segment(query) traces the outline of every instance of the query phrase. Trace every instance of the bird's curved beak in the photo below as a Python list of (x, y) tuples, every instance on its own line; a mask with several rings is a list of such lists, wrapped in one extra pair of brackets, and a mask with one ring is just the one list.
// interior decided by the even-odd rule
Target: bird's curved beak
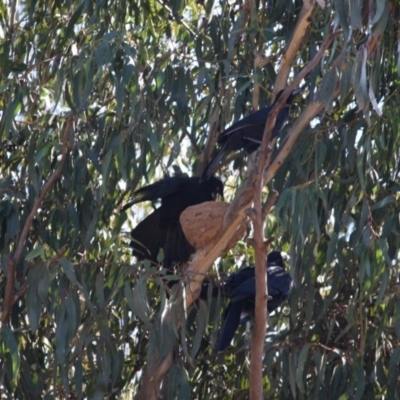
[(283, 260), (285, 261), (289, 261), (290, 259), (290, 257), (288, 253), (281, 251), (281, 255)]

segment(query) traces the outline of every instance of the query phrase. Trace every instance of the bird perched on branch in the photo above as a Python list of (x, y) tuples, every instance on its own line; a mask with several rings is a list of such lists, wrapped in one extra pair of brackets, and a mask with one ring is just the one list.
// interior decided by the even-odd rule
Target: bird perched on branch
[[(230, 152), (237, 151), (244, 149), (248, 155), (257, 150), (261, 143), (266, 123), (270, 112), (281, 96), (284, 90), (281, 90), (277, 95), (274, 102), (271, 106), (261, 109), (251, 114), (236, 122), (231, 126), (218, 135), (217, 142), (221, 147), (217, 154), (212, 158), (202, 175), (203, 180), (208, 179), (215, 171), (218, 167), (220, 163)], [(275, 125), (271, 134), (271, 140), (279, 135), (281, 130), (287, 122), (289, 117), (289, 107), (295, 96), (302, 90), (298, 88), (289, 95), (284, 106), (279, 112), (276, 117)]]
[(153, 184), (144, 187), (134, 192), (132, 201), (123, 207), (122, 211), (135, 204), (144, 201), (153, 201), (161, 198), (161, 206), (142, 221), (131, 232), (132, 240), (130, 244), (133, 249), (133, 254), (140, 259), (148, 259), (156, 263), (160, 248), (164, 251), (163, 265), (167, 268), (187, 261), (194, 250), (185, 237), (179, 221), (179, 216), (187, 207), (209, 201), (215, 200), (217, 195), (223, 196), (223, 185), (220, 179), (213, 177), (201, 183), (199, 177), (175, 176), (165, 178)]
[[(230, 302), (224, 313), (224, 322), (216, 343), (215, 350), (216, 353), (223, 350), (229, 345), (233, 338), (237, 327), (255, 316), (255, 298), (256, 290), (255, 265), (240, 270), (236, 273), (231, 275), (223, 286), (221, 290), (223, 296), (230, 297)], [(269, 299), (267, 303), (268, 314), (272, 312), (288, 299), (290, 293), (293, 285), (291, 276), (285, 272), (284, 264), (281, 252), (275, 251), (268, 254), (266, 266), (268, 293)]]

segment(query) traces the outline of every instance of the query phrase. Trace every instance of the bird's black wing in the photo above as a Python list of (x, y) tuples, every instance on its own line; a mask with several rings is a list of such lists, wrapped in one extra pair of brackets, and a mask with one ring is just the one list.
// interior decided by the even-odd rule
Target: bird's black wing
[[(271, 111), (285, 90), (281, 90), (276, 96), (274, 103), (251, 114), (238, 121), (218, 135), (217, 141), (220, 145), (228, 141), (233, 141), (234, 143), (230, 145), (230, 150), (237, 150), (244, 148), (249, 154), (257, 149), (258, 146), (252, 144), (261, 143), (267, 119)], [(294, 98), (299, 92), (298, 90), (294, 90), (288, 97), (285, 104), (276, 117), (275, 126), (271, 135), (271, 139), (272, 139), (279, 135), (281, 130), (288, 120), (289, 114), (289, 107)]]
[[(240, 132), (243, 136), (247, 132), (257, 131), (258, 132), (262, 129), (260, 133), (261, 138), (269, 112), (270, 112), (273, 106), (268, 106), (257, 111), (251, 114), (236, 122), (231, 126), (219, 134), (217, 140), (219, 144), (225, 143), (227, 140), (231, 139), (234, 134)], [(230, 150), (238, 150), (242, 147), (239, 141), (236, 142), (238, 147), (232, 146)]]
[[(268, 311), (271, 312), (281, 305), (288, 298), (292, 288), (292, 279), (290, 275), (285, 272), (283, 268), (279, 267), (269, 267), (267, 273), (268, 296), (272, 298), (268, 302)], [(232, 302), (242, 301), (246, 298), (250, 304), (255, 301), (256, 287), (256, 280), (254, 274), (252, 278), (248, 279), (236, 287), (231, 294)]]
[(265, 125), (271, 106), (270, 106), (247, 116), (241, 120), (238, 121), (219, 135), (217, 139), (218, 143), (222, 146), (216, 155), (211, 160), (202, 174), (202, 180), (208, 179), (215, 171), (221, 162), (230, 152), (245, 149), (248, 154), (250, 154), (258, 148), (263, 134)]
[(252, 298), (254, 301), (256, 290), (256, 280), (254, 275), (253, 273), (253, 277), (243, 282), (239, 285), (233, 291), (231, 296), (232, 302), (235, 302), (240, 301), (244, 299)]
[(270, 267), (268, 270), (268, 295), (272, 297), (272, 299), (268, 301), (268, 311), (271, 312), (280, 306), (283, 302), (287, 300), (290, 294), (291, 290), (293, 286), (293, 282), (291, 276), (285, 272), (283, 268), (279, 267)]
[(163, 211), (161, 206), (148, 216), (135, 227), (131, 232), (131, 244), (133, 255), (142, 260), (148, 259), (156, 263), (159, 252), (163, 248), (164, 254), (163, 264), (167, 269), (175, 263), (182, 263), (187, 261), (192, 253), (194, 253), (194, 249), (189, 243), (184, 235), (180, 224), (170, 224), (166, 225), (161, 222)]
[(132, 252), (139, 260), (148, 259), (154, 262), (157, 262), (157, 257), (159, 253), (160, 249), (164, 247), (165, 238), (167, 237), (167, 229), (162, 227), (160, 222), (162, 217), (162, 210), (159, 208), (149, 215), (134, 228), (131, 232), (132, 240), (130, 244), (132, 248)]
[(231, 274), (228, 278), (224, 283), (222, 287), (222, 288), (224, 292), (224, 296), (229, 297), (227, 296), (231, 297), (234, 290), (245, 281), (254, 277), (254, 266), (248, 266), (250, 267), (243, 268), (239, 270), (235, 273)]
[(199, 177), (192, 177), (180, 176), (168, 177), (152, 184), (139, 189), (133, 193), (133, 199), (123, 207), (123, 211), (135, 204), (144, 201), (152, 201), (158, 199), (162, 199), (164, 204), (165, 200), (171, 204), (178, 203), (173, 207), (177, 208), (181, 207), (183, 211), (186, 207), (208, 201), (214, 201), (218, 193), (223, 199), (223, 183), (219, 178), (210, 175), (208, 181), (202, 183)]
[(175, 264), (179, 264), (189, 261), (190, 255), (194, 253), (195, 249), (190, 245), (185, 236), (181, 226), (178, 222), (177, 224), (169, 224), (164, 242), (164, 256), (163, 263), (164, 267), (169, 268)]

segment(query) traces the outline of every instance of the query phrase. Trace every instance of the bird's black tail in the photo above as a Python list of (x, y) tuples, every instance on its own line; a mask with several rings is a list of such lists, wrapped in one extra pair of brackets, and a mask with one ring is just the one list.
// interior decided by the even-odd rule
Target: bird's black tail
[(141, 260), (147, 259), (154, 262), (157, 262), (157, 257), (161, 247), (163, 247), (167, 233), (167, 229), (159, 229), (160, 224), (161, 214), (160, 209), (157, 209), (137, 225), (131, 232), (132, 240), (130, 244), (133, 250), (132, 251), (137, 258)]
[(227, 152), (226, 145), (224, 144), (217, 154), (212, 158), (203, 172), (203, 173), (200, 180), (202, 182), (209, 179), (212, 176), (222, 160), (225, 156)]
[(240, 323), (243, 301), (237, 301), (232, 303), (230, 303), (227, 308), (225, 314), (225, 318), (223, 326), (219, 334), (216, 344), (215, 349), (215, 353), (222, 351), (227, 347), (228, 347), (234, 336), (236, 330)]
[(187, 262), (192, 254), (196, 251), (190, 244), (187, 240), (179, 223), (168, 226), (166, 238), (164, 244), (164, 259), (163, 263), (164, 267), (168, 268), (176, 264), (181, 264)]
[(195, 249), (190, 245), (185, 236), (179, 223), (173, 224), (169, 224), (166, 228), (161, 221), (163, 211), (159, 208), (140, 222), (131, 232), (132, 240), (130, 244), (132, 248), (133, 255), (142, 260), (147, 259), (156, 263), (159, 252), (163, 248), (164, 254), (164, 258), (162, 263), (165, 268), (169, 268), (176, 264), (180, 264), (186, 262)]

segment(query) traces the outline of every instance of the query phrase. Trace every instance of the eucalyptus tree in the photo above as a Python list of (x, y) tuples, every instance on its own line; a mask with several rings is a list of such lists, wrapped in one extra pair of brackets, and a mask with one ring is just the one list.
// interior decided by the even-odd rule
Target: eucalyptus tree
[[(0, 233), (1, 273), (0, 389), (5, 398), (131, 398), (248, 398), (275, 398), (377, 399), (398, 397), (400, 314), (398, 296), (399, 274), (399, 141), (399, 6), (385, 1), (234, 1), (65, 1), (12, 1), (0, 6), (1, 41), (0, 64)], [(226, 185), (225, 196), (231, 202), (218, 239), (195, 254), (185, 274), (169, 277), (148, 261), (138, 262), (129, 250), (129, 231), (150, 211), (150, 206), (120, 212), (132, 191), (169, 173), (201, 174), (215, 150), (218, 133), (233, 122), (270, 103), (276, 93), (288, 86), (287, 97), (295, 86), (304, 88), (291, 107), (289, 123), (275, 143), (268, 143), (275, 119), (270, 117), (257, 158), (238, 153), (222, 164), (219, 173)], [(290, 253), (290, 269), (295, 285), (287, 305), (269, 317), (266, 335), (263, 313), (259, 310), (251, 343), (249, 327), (243, 327), (227, 350), (215, 356), (213, 350), (221, 320), (222, 299), (192, 302), (202, 276), (227, 273), (255, 261), (259, 272), (268, 246)], [(226, 253), (224, 244), (249, 220), (248, 236)], [(170, 291), (164, 280), (183, 278)], [(276, 116), (284, 100), (271, 112)], [(266, 300), (261, 293), (258, 305)]]

